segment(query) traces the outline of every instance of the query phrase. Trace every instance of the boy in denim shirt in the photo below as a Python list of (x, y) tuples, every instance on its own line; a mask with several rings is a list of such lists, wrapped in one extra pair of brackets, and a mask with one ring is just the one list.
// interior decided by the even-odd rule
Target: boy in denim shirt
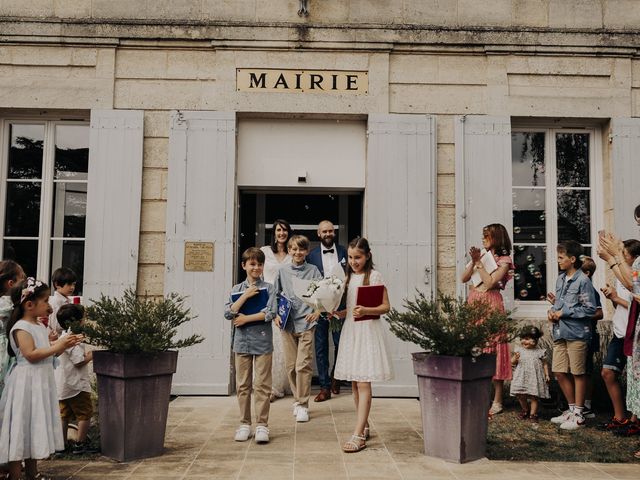
[[(251, 436), (251, 392), (253, 387), (256, 413), (255, 441), (260, 444), (269, 442), (268, 420), (270, 408), (270, 396), (272, 384), (272, 353), (273, 349), (271, 321), (275, 318), (277, 306), (274, 286), (263, 281), (262, 276), (265, 259), (265, 255), (259, 248), (251, 247), (242, 254), (242, 266), (247, 276), (245, 281), (232, 287), (231, 294), (242, 292), (241, 296), (235, 301), (230, 297), (225, 306), (225, 318), (234, 322), (233, 347), (236, 372), (237, 396), (241, 414), (241, 423), (235, 434), (235, 441), (247, 441)], [(260, 289), (266, 289), (268, 293), (268, 303), (260, 312), (246, 315), (240, 312), (247, 300), (258, 294)]]
[(557, 246), (559, 268), (563, 271), (557, 279), (554, 306), (548, 311), (548, 319), (552, 324), (552, 336), (554, 341), (552, 369), (570, 408), (561, 415), (551, 419), (552, 423), (559, 424), (562, 430), (575, 430), (585, 425), (583, 413), (587, 380), (586, 375), (586, 363), (591, 334), (591, 318), (596, 314), (596, 294), (588, 277), (581, 270), (584, 248), (576, 241), (564, 241)]
[(314, 348), (314, 331), (320, 314), (297, 298), (293, 290), (293, 277), (308, 280), (320, 280), (322, 276), (317, 267), (306, 262), (306, 256), (309, 251), (309, 240), (303, 235), (293, 235), (288, 242), (288, 252), (292, 258), (292, 263), (284, 266), (279, 270), (274, 281), (274, 285), (278, 293), (282, 292), (292, 303), (286, 327), (282, 332), (282, 337), (288, 378), (295, 399), (293, 411), (297, 422), (305, 422), (309, 421), (308, 406), (311, 390), (311, 383), (313, 370), (312, 363)]

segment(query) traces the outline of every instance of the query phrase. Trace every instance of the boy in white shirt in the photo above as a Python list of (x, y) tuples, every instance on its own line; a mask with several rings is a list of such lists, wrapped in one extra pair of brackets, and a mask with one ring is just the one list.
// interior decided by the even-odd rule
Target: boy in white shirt
[(49, 301), (52, 308), (52, 312), (49, 316), (49, 320), (48, 327), (51, 332), (59, 336), (62, 332), (57, 320), (57, 313), (59, 308), (63, 305), (71, 303), (69, 297), (74, 294), (77, 280), (77, 276), (73, 270), (69, 268), (64, 267), (56, 269), (53, 273), (51, 284), (54, 290), (55, 290)]
[[(88, 363), (92, 361), (92, 351), (85, 351), (84, 344), (79, 344), (64, 351), (59, 357), (60, 364), (55, 372), (60, 411), (62, 421), (64, 441), (67, 445), (67, 431), (70, 420), (76, 418), (78, 430), (76, 444), (70, 448), (73, 454), (92, 453), (96, 451), (90, 447), (87, 436), (93, 414), (93, 405), (91, 397), (91, 384)], [(60, 307), (57, 313), (58, 324), (62, 330), (61, 336), (70, 334), (84, 323), (84, 309), (81, 305), (67, 304)]]

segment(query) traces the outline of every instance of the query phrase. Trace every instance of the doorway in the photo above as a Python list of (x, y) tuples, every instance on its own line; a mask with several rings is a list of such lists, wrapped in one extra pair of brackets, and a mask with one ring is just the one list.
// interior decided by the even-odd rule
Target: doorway
[(351, 239), (362, 234), (363, 202), (363, 192), (318, 193), (302, 192), (262, 192), (241, 190), (239, 197), (239, 223), (236, 277), (236, 284), (239, 279), (238, 274), (241, 270), (239, 261), (243, 251), (250, 247), (268, 245), (272, 240), (272, 222), (277, 219), (287, 220), (291, 225), (294, 233), (307, 236), (311, 243), (311, 250), (319, 244), (317, 233), (317, 224), (324, 219), (334, 222), (336, 233), (335, 242), (346, 247)]

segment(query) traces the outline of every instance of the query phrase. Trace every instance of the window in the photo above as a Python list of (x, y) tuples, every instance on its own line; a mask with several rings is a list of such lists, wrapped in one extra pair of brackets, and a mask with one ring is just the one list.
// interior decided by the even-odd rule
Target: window
[(567, 240), (576, 240), (584, 246), (587, 256), (591, 254), (594, 238), (598, 197), (596, 193), (594, 179), (601, 178), (600, 172), (595, 172), (597, 164), (594, 160), (595, 144), (597, 137), (595, 130), (575, 129), (512, 129), (512, 191), (514, 262), (516, 266), (514, 276), (514, 297), (521, 308), (534, 303), (545, 304), (546, 293), (554, 290), (557, 276), (557, 243)]
[(53, 270), (62, 266), (72, 268), (78, 276), (77, 291), (81, 295), (84, 259), (89, 143), (89, 125), (81, 122), (41, 121), (34, 122), (5, 120), (2, 124), (3, 140), (1, 197), (4, 201), (0, 214), (3, 227), (1, 247), (2, 258), (13, 259), (22, 265), (27, 274), (49, 282)]

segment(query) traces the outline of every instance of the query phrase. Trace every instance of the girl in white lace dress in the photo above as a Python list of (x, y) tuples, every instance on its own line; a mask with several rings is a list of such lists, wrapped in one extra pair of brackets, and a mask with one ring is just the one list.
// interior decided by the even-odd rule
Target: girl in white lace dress
[[(278, 270), (283, 266), (291, 263), (291, 257), (288, 253), (287, 246), (287, 242), (291, 234), (291, 228), (289, 223), (281, 219), (273, 221), (273, 239), (272, 244), (261, 247), (265, 255), (265, 261), (263, 273), (263, 278), (265, 282), (273, 284)], [(276, 322), (272, 322), (273, 334), (272, 375), (272, 384), (271, 401), (283, 397), (290, 392), (289, 381), (286, 371), (283, 346), (280, 329), (276, 324)]]
[(384, 339), (383, 326), (380, 319), (376, 319), (357, 321), (357, 318), (367, 315), (384, 315), (389, 311), (390, 307), (387, 291), (385, 287), (382, 303), (375, 307), (364, 307), (356, 304), (358, 287), (362, 286), (383, 284), (382, 274), (373, 269), (372, 256), (368, 242), (365, 238), (356, 238), (349, 243), (348, 253), (347, 286), (346, 293), (347, 297), (346, 310), (334, 313), (345, 320), (341, 335), (340, 346), (336, 363), (334, 376), (339, 379), (351, 381), (353, 394), (357, 415), (357, 423), (351, 439), (343, 444), (343, 450), (348, 453), (360, 451), (365, 447), (369, 432), (368, 418), (371, 405), (371, 382), (391, 380), (393, 375)]
[(5, 386), (0, 402), (0, 463), (9, 463), (9, 479), (18, 480), (21, 474), (21, 461), (24, 460), (26, 478), (30, 480), (38, 477), (37, 460), (47, 458), (57, 450), (63, 450), (64, 446), (57, 394), (53, 368), (53, 356), (81, 342), (81, 335), (68, 335), (50, 344), (46, 327), (38, 321), (38, 317), (46, 317), (52, 312), (48, 302), (50, 292), (47, 285), (30, 277), (23, 284), (12, 291), (12, 299), (15, 306), (9, 321), (9, 354), (16, 357), (16, 362), (6, 379)]

